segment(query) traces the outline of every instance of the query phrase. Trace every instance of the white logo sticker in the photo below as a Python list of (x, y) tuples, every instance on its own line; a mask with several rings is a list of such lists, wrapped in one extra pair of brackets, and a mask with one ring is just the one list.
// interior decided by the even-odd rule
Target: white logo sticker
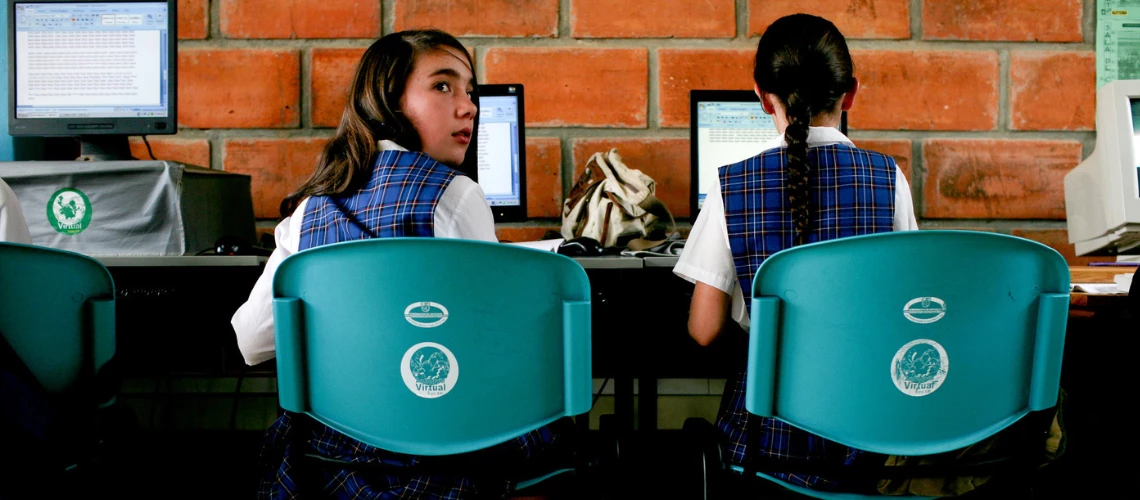
[(408, 349), (404, 355), (400, 365), (402, 378), (409, 390), (418, 396), (424, 398), (438, 398), (448, 393), (454, 387), (459, 375), (459, 367), (456, 359), (452, 352), (442, 345), (430, 342), (424, 342), (415, 345)]
[(891, 376), (896, 387), (905, 394), (917, 397), (924, 396), (934, 392), (942, 385), (948, 373), (949, 367), (949, 361), (947, 353), (941, 345), (933, 340), (919, 339), (904, 344), (896, 353), (891, 364)]
[(407, 306), (404, 311), (404, 315), (407, 321), (415, 326), (425, 328), (431, 328), (439, 326), (448, 320), (448, 311), (443, 305), (433, 302), (416, 302)]
[(904, 306), (903, 313), (906, 318), (914, 323), (923, 324), (933, 323), (943, 318), (946, 313), (946, 305), (944, 301), (936, 297), (918, 297), (907, 302)]

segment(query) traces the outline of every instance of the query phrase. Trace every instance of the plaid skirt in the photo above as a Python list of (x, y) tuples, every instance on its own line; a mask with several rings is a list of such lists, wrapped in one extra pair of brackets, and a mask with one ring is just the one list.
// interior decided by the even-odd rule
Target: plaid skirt
[[(745, 376), (742, 372), (737, 378), (728, 380), (723, 396), (722, 407), (716, 422), (718, 428), (726, 435), (728, 443), (726, 458), (733, 465), (744, 466), (747, 457), (757, 456), (773, 459), (786, 459), (814, 461), (820, 463), (851, 465), (857, 463), (883, 464), (885, 456), (845, 446), (799, 429), (779, 420), (750, 414), (745, 407)], [(834, 491), (873, 491), (873, 480), (863, 484), (855, 485), (819, 476), (802, 474), (773, 473), (773, 477), (792, 484), (814, 489)], [(760, 432), (759, 449), (749, 450), (749, 432)]]
[[(395, 453), (371, 446), (344, 435), (304, 415), (284, 412), (267, 431), (260, 458), (263, 474), (258, 487), (257, 498), (279, 500), (299, 498), (298, 481), (302, 481), (301, 490), (319, 492), (321, 498), (353, 500), (386, 499), (456, 500), (472, 498), (504, 497), (512, 488), (511, 480), (505, 479), (476, 479), (468, 477), (393, 474), (389, 468), (384, 471), (363, 467), (351, 470), (307, 463), (302, 474), (297, 468), (301, 453), (314, 454), (334, 460), (365, 464), (380, 464), (397, 467), (421, 466), (424, 459), (417, 456)], [(569, 442), (574, 430), (573, 420), (565, 418), (498, 445), (468, 454), (463, 457), (486, 468), (499, 468), (508, 472), (511, 464), (550, 459), (552, 455), (569, 453)], [(296, 433), (308, 433), (307, 440)], [(297, 449), (300, 444), (308, 447), (303, 451)]]

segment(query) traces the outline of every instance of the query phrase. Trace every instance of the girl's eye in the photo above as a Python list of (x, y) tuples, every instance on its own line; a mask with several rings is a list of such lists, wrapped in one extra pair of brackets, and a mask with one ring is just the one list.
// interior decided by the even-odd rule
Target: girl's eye
[(441, 82), (436, 84), (436, 89), (440, 91), (447, 92), (451, 91), (450, 90), (450, 85), (446, 82)]

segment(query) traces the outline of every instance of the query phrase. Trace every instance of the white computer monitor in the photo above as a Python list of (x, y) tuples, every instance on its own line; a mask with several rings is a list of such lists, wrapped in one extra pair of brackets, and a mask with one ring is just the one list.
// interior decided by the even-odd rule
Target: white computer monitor
[(1140, 80), (1118, 80), (1104, 85), (1097, 92), (1096, 123), (1097, 137), (1093, 153), (1065, 176), (1064, 184), (1069, 241), (1074, 244), (1077, 255), (1111, 255), (1140, 253), (1140, 156), (1140, 89)]

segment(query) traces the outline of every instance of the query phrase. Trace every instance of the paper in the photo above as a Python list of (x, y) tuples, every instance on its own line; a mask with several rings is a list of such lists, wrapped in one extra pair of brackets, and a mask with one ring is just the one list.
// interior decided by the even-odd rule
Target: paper
[(1120, 290), (1117, 284), (1113, 283), (1108, 284), (1100, 283), (1083, 283), (1079, 284), (1071, 284), (1071, 292), (1094, 294), (1118, 294), (1125, 293)]
[(507, 244), (540, 250), (555, 252), (564, 241), (561, 237), (555, 239), (541, 240), (537, 241), (517, 242), (511, 242)]
[(1096, 50), (1097, 58), (1097, 89), (1110, 81), (1140, 79), (1140, 0), (1097, 0)]

